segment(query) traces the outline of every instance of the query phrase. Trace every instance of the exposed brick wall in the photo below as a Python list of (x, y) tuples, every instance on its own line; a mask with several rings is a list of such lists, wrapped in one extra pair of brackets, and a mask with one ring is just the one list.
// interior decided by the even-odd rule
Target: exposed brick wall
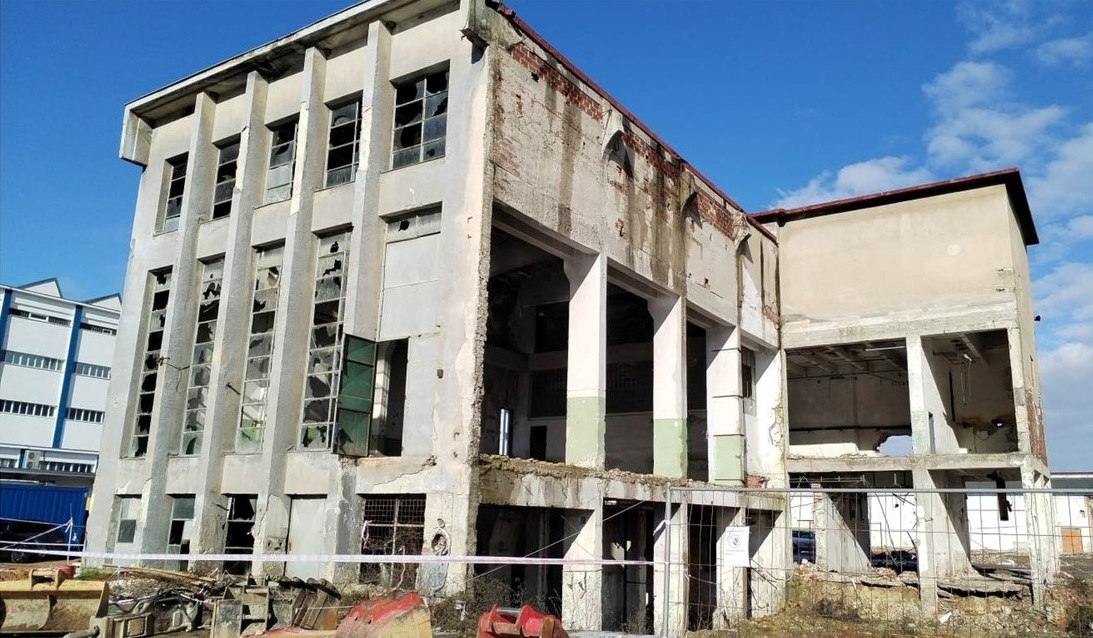
[(679, 175), (679, 169), (664, 157), (664, 152), (648, 144), (634, 133), (630, 131), (624, 131), (621, 136), (624, 145), (645, 159), (655, 168), (663, 173), (665, 177), (675, 180)]
[(526, 68), (540, 80), (564, 97), (567, 103), (575, 105), (582, 111), (599, 122), (603, 116), (603, 109), (599, 101), (587, 93), (577, 84), (569, 79), (523, 43), (519, 43), (509, 48), (508, 52), (516, 61)]
[(1025, 403), (1028, 422), (1031, 452), (1033, 456), (1046, 464), (1048, 463), (1045, 436), (1040, 403), (1034, 392), (1031, 388), (1025, 388)]
[(726, 208), (724, 204), (714, 199), (701, 190), (696, 191), (695, 206), (699, 217), (702, 221), (710, 224), (734, 242), (740, 237), (747, 223), (744, 217)]

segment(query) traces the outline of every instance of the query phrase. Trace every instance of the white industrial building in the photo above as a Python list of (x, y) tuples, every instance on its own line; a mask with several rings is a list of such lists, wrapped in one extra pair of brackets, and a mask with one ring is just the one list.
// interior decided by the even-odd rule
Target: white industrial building
[[(349, 582), (382, 580), (381, 566), (284, 560), (290, 555), (357, 554), (547, 555), (572, 559), (669, 557), (670, 563), (611, 569), (586, 564), (530, 565), (495, 573), (531, 597), (554, 600), (568, 629), (616, 629), (637, 616), (677, 634), (779, 609), (792, 556), (785, 493), (693, 491), (664, 518), (665, 485), (783, 488), (867, 475), (872, 486), (957, 487), (997, 472), (1028, 487), (1048, 484), (1025, 250), (1038, 241), (1019, 173), (1009, 170), (800, 210), (750, 215), (509, 10), (480, 0), (378, 0), (360, 4), (133, 101), (125, 107), (121, 156), (142, 167), (103, 445), (104, 463), (96, 479), (88, 545), (92, 551), (260, 554), (225, 569)], [(831, 568), (854, 570), (869, 556), (846, 529), (868, 524), (868, 513), (827, 502), (832, 536), (817, 544)], [(970, 572), (966, 555), (937, 546), (921, 565), (923, 602), (937, 604), (937, 582)], [(935, 494), (921, 543), (967, 534), (966, 512)], [(462, 592), (471, 568), (453, 564), (418, 571), (416, 585), (426, 594)], [(734, 525), (750, 526), (752, 569), (700, 571), (724, 554)], [(1032, 561), (1040, 600), (1057, 562), (1049, 551)], [(913, 438), (910, 454), (895, 458), (878, 450), (890, 435)], [(1046, 499), (1032, 499), (1039, 526), (1049, 517)], [(954, 394), (952, 383), (973, 377), (975, 393)], [(708, 601), (700, 617), (689, 613), (688, 597)]]
[(82, 301), (64, 298), (55, 278), (19, 286), (0, 286), (3, 295), (0, 310), (0, 478), (34, 480), (64, 484), (90, 486), (97, 465), (121, 303), (119, 294)]

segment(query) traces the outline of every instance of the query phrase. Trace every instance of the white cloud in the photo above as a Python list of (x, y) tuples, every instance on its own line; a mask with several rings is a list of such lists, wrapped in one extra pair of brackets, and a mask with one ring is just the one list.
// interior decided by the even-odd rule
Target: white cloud
[[(1054, 154), (1047, 163), (1042, 173), (1028, 179), (1029, 191), (1034, 209), (1038, 215), (1055, 216), (1089, 212), (1093, 205), (1093, 121), (1081, 127), (1077, 135), (1057, 145)], [(1088, 221), (1079, 222), (1075, 230), (1088, 232)]]
[(934, 178), (929, 171), (920, 167), (912, 167), (908, 158), (888, 156), (864, 161), (842, 167), (836, 172), (825, 172), (812, 179), (803, 187), (788, 191), (780, 190), (778, 199), (774, 206), (788, 208), (852, 197), (859, 195), (895, 189), (930, 181)]
[(922, 87), (933, 105), (937, 120), (926, 134), (928, 158), (932, 164), (979, 172), (1027, 162), (1045, 145), (1050, 130), (1062, 121), (1067, 111), (1056, 104), (1033, 109), (1009, 100), (1009, 88), (1012, 81), (1012, 72), (996, 63), (963, 61)]
[(1036, 21), (1031, 3), (1018, 0), (1010, 0), (1006, 2), (995, 1), (989, 2), (964, 2), (959, 5), (957, 14), (960, 21), (974, 35), (968, 47), (973, 55), (985, 54), (1030, 43), (1043, 31), (1043, 25)]
[(1061, 38), (1045, 42), (1037, 47), (1036, 52), (1037, 58), (1046, 65), (1057, 65), (1065, 63), (1081, 66), (1093, 58), (1093, 32), (1084, 36), (1078, 37)]
[(1093, 395), (1089, 390), (1093, 372), (1093, 263), (1063, 263), (1033, 283), (1033, 290), (1036, 296), (1035, 311), (1043, 316), (1038, 332), (1040, 356), (1039, 363), (1051, 466), (1056, 469), (1088, 469), (1089, 459), (1093, 457), (1093, 438), (1087, 435), (1093, 423)]

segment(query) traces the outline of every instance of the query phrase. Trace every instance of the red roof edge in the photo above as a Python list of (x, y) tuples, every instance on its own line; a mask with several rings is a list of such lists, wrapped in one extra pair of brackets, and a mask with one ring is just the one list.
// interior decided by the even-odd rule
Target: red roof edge
[(543, 37), (517, 15), (513, 9), (502, 4), (497, 7), (498, 13), (508, 19), (512, 24), (563, 65), (566, 69), (603, 98), (618, 112), (632, 122), (678, 162), (689, 170), (698, 179), (724, 200), (743, 213), (750, 224), (770, 240), (777, 244), (777, 237), (757, 220), (748, 215), (740, 205), (715, 184), (684, 159), (645, 124), (582, 71), (571, 61), (556, 49)]
[(1007, 189), (1011, 205), (1020, 227), (1025, 246), (1038, 244), (1039, 240), (1020, 173), (1017, 168), (1007, 168), (1001, 170), (881, 192), (790, 209), (774, 209), (749, 215), (753, 219), (762, 223), (777, 222), (780, 226), (793, 221), (869, 207), (897, 203), (921, 198), (958, 192), (996, 185), (1004, 185)]

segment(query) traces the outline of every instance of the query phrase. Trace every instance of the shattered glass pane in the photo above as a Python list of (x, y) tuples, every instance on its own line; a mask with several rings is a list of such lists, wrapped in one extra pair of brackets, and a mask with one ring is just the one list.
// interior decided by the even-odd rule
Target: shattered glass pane
[(449, 70), (445, 70), (440, 72), (432, 74), (426, 78), (426, 92), (430, 95), (447, 90), (448, 88)]
[(207, 365), (192, 366), (192, 372), (191, 383), (195, 386), (209, 386), (211, 375), (211, 368)]
[(255, 334), (268, 333), (274, 329), (276, 311), (271, 311), (254, 314), (252, 318), (251, 332)]
[(322, 398), (331, 396), (332, 390), (333, 374), (320, 374), (307, 377), (307, 384), (305, 398), (311, 399), (314, 398)]
[(256, 291), (254, 296), (253, 307), (253, 312), (260, 312), (264, 310), (276, 310), (278, 295), (278, 291), (275, 287), (274, 289), (269, 289)]
[(309, 359), (308, 374), (316, 374), (334, 371), (335, 359), (335, 349), (328, 349), (312, 352)]
[(239, 150), (239, 143), (234, 143), (229, 145), (222, 147), (219, 154), (219, 162), (222, 164), (233, 162), (238, 158)]
[(410, 148), (421, 144), (422, 129), (421, 125), (416, 123), (403, 128), (396, 129), (395, 134), (395, 150)]
[(218, 316), (219, 306), (219, 298), (215, 298), (215, 299), (201, 303), (199, 307), (198, 322), (206, 322), (215, 320)]
[(154, 387), (152, 387), (153, 392), (141, 393), (138, 399), (139, 404), (138, 409), (141, 414), (150, 414), (154, 406)]
[(195, 347), (194, 351), (193, 364), (196, 365), (206, 365), (211, 363), (212, 359), (213, 349), (212, 345), (205, 344)]
[(359, 102), (354, 101), (332, 109), (331, 116), (332, 126), (338, 126), (350, 122), (354, 122), (356, 118)]
[(315, 297), (317, 301), (322, 301), (341, 298), (342, 294), (341, 277), (333, 277), (331, 278), (323, 279), (317, 282)]
[(445, 141), (442, 139), (435, 142), (430, 142), (425, 145), (423, 151), (423, 155), (424, 159), (432, 159), (442, 157), (445, 155)]
[[(322, 257), (318, 260), (317, 271), (319, 277), (327, 277), (341, 273), (343, 268), (342, 255), (336, 254)], [(336, 277), (333, 279), (341, 280)]]
[(187, 391), (187, 401), (186, 406), (187, 410), (204, 408), (207, 403), (208, 389), (206, 388), (192, 388)]
[(271, 354), (273, 341), (273, 337), (270, 333), (265, 335), (257, 336), (250, 339), (248, 351), (248, 357), (266, 356)]
[(353, 146), (356, 140), (356, 125), (354, 121), (349, 122), (339, 126), (334, 127), (330, 129), (329, 144), (329, 149), (343, 148)]
[(257, 379), (268, 378), (270, 374), (270, 365), (271, 361), (270, 357), (258, 357), (247, 361), (246, 379)]
[(257, 278), (256, 289), (265, 289), (276, 288), (279, 283), (279, 267), (270, 267), (261, 271)]
[(331, 324), (314, 328), (312, 332), (311, 348), (333, 348), (337, 343), (337, 337), (340, 326), (336, 324)]
[(195, 343), (199, 344), (210, 343), (214, 340), (214, 336), (216, 324), (215, 320), (208, 322), (199, 324), (197, 328), (197, 334), (195, 338)]
[(303, 421), (313, 423), (330, 422), (330, 409), (331, 401), (328, 399), (318, 399), (305, 402), (304, 415)]
[(147, 452), (148, 440), (148, 436), (136, 436), (133, 440), (133, 446), (132, 455), (138, 457), (145, 456)]
[(446, 127), (446, 114), (430, 119), (425, 122), (424, 137), (425, 142), (438, 139), (445, 137)]
[(141, 387), (141, 391), (150, 393), (155, 391), (157, 383), (158, 373), (156, 372), (152, 372), (148, 373), (145, 373), (142, 379)]
[(304, 429), (302, 440), (303, 446), (310, 449), (324, 449), (328, 447), (328, 426), (323, 425), (321, 426), (309, 426)]
[(340, 317), (340, 300), (336, 300), (314, 304), (313, 325), (318, 326), (339, 321)]
[(151, 307), (153, 311), (158, 310), (163, 310), (166, 308), (169, 298), (169, 290), (161, 290), (153, 295), (152, 303)]
[(150, 432), (151, 416), (149, 415), (142, 415), (138, 417), (135, 430), (137, 435), (146, 435)]
[(396, 88), (396, 105), (402, 104), (419, 99), (424, 96), (424, 80), (417, 80), (417, 81), (400, 84)]
[(201, 432), (196, 432), (192, 433), (188, 433), (183, 436), (182, 451), (182, 455), (195, 455), (199, 453), (202, 440), (202, 436)]
[(158, 353), (150, 352), (145, 356), (144, 366), (145, 370), (154, 370), (158, 369), (160, 363)]
[(446, 113), (447, 109), (447, 94), (431, 96), (425, 100), (425, 117), (428, 118), (438, 116)]
[(184, 430), (192, 432), (201, 431), (204, 426), (204, 413), (197, 411), (190, 411), (186, 413), (184, 425)]

